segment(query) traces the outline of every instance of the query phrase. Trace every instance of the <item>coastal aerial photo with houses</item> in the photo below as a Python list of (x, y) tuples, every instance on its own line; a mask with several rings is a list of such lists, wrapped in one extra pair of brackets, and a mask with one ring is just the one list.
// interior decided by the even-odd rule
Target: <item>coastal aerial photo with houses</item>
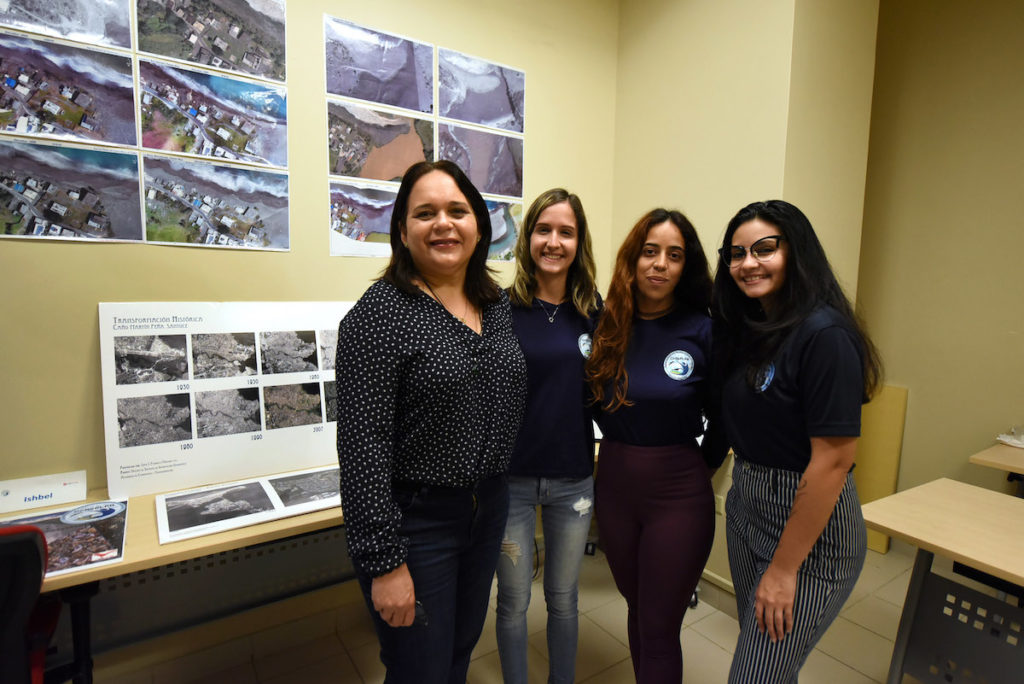
[(286, 74), (285, 49), (285, 0), (137, 0), (139, 50), (203, 65), (283, 82)]
[(123, 55), (72, 47), (48, 41), (0, 33), (0, 131), (22, 135), (34, 135), (132, 146), (136, 144), (135, 110), (131, 59)]
[(283, 167), (287, 165), (287, 127), (286, 96), (284, 88), (181, 68), (154, 61), (139, 60), (139, 69), (142, 146), (149, 149), (176, 152)]
[(0, 140), (0, 236), (97, 240), (143, 240), (138, 182), (139, 173), (137, 154)]
[(289, 211), (288, 176), (281, 173), (259, 171), (205, 162), (145, 155), (143, 162), (144, 171), (146, 235), (149, 242), (182, 243), (214, 247), (278, 250), (287, 250), (289, 246)]
[(407, 168), (418, 161), (432, 161), (434, 152), (434, 125), (432, 121), (340, 102), (328, 101), (329, 174), (398, 182)]

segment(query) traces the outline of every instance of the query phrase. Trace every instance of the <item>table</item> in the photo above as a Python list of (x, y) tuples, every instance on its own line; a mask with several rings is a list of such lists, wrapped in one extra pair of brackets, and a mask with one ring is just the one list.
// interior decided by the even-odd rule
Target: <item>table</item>
[(863, 515), (868, 526), (916, 545), (918, 549), (895, 643), (887, 682), (899, 684), (905, 671), (923, 681), (976, 681), (973, 676), (984, 676), (992, 683), (1017, 681), (1024, 665), (1024, 610), (930, 572), (935, 552), (1017, 585), (1024, 585), (1024, 499), (944, 478), (863, 505)]
[(1008, 472), (1007, 481), (1017, 481), (1018, 495), (1024, 498), (1024, 449), (998, 443), (986, 449), (969, 457), (969, 462)]
[[(96, 594), (101, 580), (180, 561), (326, 529), (344, 523), (340, 509), (336, 507), (163, 545), (159, 544), (156, 520), (155, 494), (130, 498), (128, 502), (123, 561), (43, 579), (42, 592), (58, 592), (62, 600), (70, 606), (74, 661), (57, 672), (48, 674), (48, 681), (65, 681), (71, 678), (77, 684), (92, 683), (92, 664), (90, 626), (90, 601)], [(102, 501), (108, 499), (105, 490), (94, 490), (87, 501)]]

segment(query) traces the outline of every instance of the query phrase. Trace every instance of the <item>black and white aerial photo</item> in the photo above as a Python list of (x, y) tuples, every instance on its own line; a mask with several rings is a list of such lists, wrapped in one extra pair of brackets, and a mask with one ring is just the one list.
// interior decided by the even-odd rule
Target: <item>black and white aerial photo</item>
[(198, 379), (233, 377), (257, 374), (255, 334), (251, 332), (229, 333), (195, 334), (191, 336), (193, 369), (193, 378)]
[(182, 380), (188, 378), (188, 362), (186, 354), (186, 335), (147, 335), (145, 336), (122, 336), (114, 337), (115, 370), (116, 384), (121, 385)]
[(322, 370), (334, 370), (335, 366), (336, 352), (338, 333), (338, 328), (319, 331), (319, 340), (321, 367)]
[(333, 498), (340, 495), (339, 468), (332, 468), (326, 470), (272, 478), (269, 482), (285, 506), (290, 506)]
[(192, 440), (192, 427), (189, 394), (162, 395), (117, 399), (118, 424), (119, 428), (119, 447), (124, 448), (153, 444)]
[(262, 365), (262, 373), (267, 374), (318, 371), (316, 334), (312, 331), (276, 331), (260, 333), (260, 350)]
[(197, 430), (199, 438), (254, 432), (261, 430), (259, 391), (257, 387), (201, 392), (195, 394)]
[(264, 407), (267, 430), (273, 429), (322, 423), (320, 384), (314, 382), (290, 385), (268, 386), (263, 388)]
[(274, 510), (273, 504), (260, 482), (251, 482), (221, 488), (166, 497), (164, 502), (169, 530), (173, 532), (221, 521)]

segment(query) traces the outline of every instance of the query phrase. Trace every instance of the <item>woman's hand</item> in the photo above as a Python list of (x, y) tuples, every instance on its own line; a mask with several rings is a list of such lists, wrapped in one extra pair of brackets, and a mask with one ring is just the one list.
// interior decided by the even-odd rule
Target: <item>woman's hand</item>
[(793, 630), (793, 610), (797, 581), (796, 573), (782, 570), (770, 564), (762, 577), (755, 593), (754, 613), (759, 629), (762, 633), (767, 632), (773, 643), (781, 640)]
[(406, 563), (386, 574), (372, 579), (371, 596), (374, 608), (388, 625), (395, 627), (404, 627), (412, 625), (415, 618), (415, 594), (413, 582)]

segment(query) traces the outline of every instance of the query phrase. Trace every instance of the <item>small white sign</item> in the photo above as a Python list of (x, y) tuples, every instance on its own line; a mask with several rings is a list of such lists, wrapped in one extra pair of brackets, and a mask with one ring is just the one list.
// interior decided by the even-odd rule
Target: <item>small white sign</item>
[(86, 470), (34, 477), (0, 481), (0, 513), (22, 510), (75, 502), (84, 500), (87, 494), (86, 479)]

